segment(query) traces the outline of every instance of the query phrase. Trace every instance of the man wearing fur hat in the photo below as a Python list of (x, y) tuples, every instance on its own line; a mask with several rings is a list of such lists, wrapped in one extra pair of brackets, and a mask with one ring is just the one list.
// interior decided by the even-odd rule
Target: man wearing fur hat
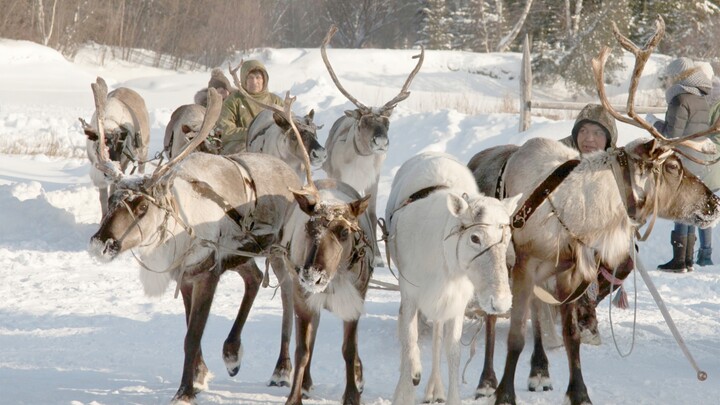
[[(668, 106), (665, 116), (665, 121), (659, 121), (655, 123), (656, 128), (667, 138), (675, 138), (709, 129), (709, 107), (707, 97), (712, 87), (712, 79), (703, 70), (703, 66), (686, 57), (681, 57), (672, 61), (666, 68), (662, 79), (666, 89), (665, 95)], [(657, 267), (661, 270), (680, 273), (692, 271), (694, 262), (695, 227), (679, 223), (675, 223), (674, 229), (671, 233), (671, 243), (673, 250), (673, 258), (668, 262)], [(711, 265), (711, 247), (712, 235), (711, 228), (700, 230), (700, 241), (701, 245), (698, 256), (698, 265)], [(702, 180), (705, 175), (706, 168), (687, 159), (682, 159), (683, 166)], [(704, 158), (705, 156), (684, 148), (683, 152), (696, 157)]]
[(222, 70), (218, 68), (214, 68), (211, 72), (211, 77), (206, 88), (199, 90), (194, 97), (194, 102), (207, 108), (207, 92), (208, 88), (215, 88), (224, 101), (229, 95), (236, 90), (230, 83), (230, 82), (224, 74)]
[[(231, 154), (246, 151), (247, 128), (256, 115), (261, 112), (263, 108), (247, 99), (238, 91), (233, 93), (224, 101), (222, 111), (217, 126), (221, 132), (222, 148), (222, 154)], [(259, 60), (249, 60), (242, 64), (240, 80), (245, 91), (254, 99), (265, 104), (275, 104), (279, 106), (283, 106), (283, 100), (278, 96), (268, 91), (269, 76), (265, 67)]]

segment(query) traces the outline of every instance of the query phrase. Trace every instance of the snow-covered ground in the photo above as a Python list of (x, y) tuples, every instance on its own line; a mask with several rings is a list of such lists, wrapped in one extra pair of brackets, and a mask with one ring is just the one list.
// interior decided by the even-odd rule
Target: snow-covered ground
[[(152, 125), (151, 154), (160, 149), (164, 128), (174, 108), (191, 102), (196, 91), (207, 83), (209, 72), (175, 72), (107, 59), (101, 67), (99, 52), (88, 48), (71, 63), (52, 50), (33, 43), (0, 39), (0, 150), (12, 152), (0, 155), (0, 380), (0, 402), (7, 404), (167, 404), (180, 384), (185, 324), (182, 303), (170, 290), (159, 299), (144, 297), (138, 278), (138, 265), (129, 254), (109, 264), (98, 264), (85, 249), (101, 218), (97, 192), (90, 183), (78, 116), (89, 120), (93, 111), (90, 83), (102, 75), (111, 88), (126, 86), (137, 90), (147, 101)], [(619, 355), (611, 333), (607, 302), (602, 303), (598, 314), (603, 345), (582, 347), (583, 372), (592, 400), (597, 404), (717, 404), (720, 391), (720, 266), (710, 266), (680, 275), (649, 271), (691, 351), (709, 378), (701, 383), (677, 346), (645, 285), (637, 277), (637, 300), (632, 275), (627, 283), (632, 311), (612, 310), (612, 324), (620, 352), (633, 351), (627, 358)], [(391, 119), (391, 145), (381, 179), (378, 204), (382, 213), (394, 173), (406, 159), (424, 150), (446, 151), (465, 161), (481, 149), (500, 144), (517, 143), (539, 136), (557, 139), (568, 135), (573, 122), (570, 112), (557, 121), (534, 116), (530, 132), (518, 133), (518, 116), (505, 106), (517, 106), (519, 55), (428, 51), (424, 65), (411, 86), (412, 96), (397, 107)], [(227, 375), (221, 357), (222, 343), (235, 316), (243, 289), (241, 278), (229, 273), (221, 281), (203, 341), (205, 359), (215, 375), (208, 390), (198, 395), (198, 404), (283, 404), (290, 389), (266, 387), (279, 349), (280, 300), (272, 289), (261, 290), (243, 334), (245, 354), (239, 374), (232, 378)], [(334, 120), (352, 105), (334, 88), (317, 49), (265, 49), (247, 57), (261, 58), (270, 70), (270, 90), (297, 95), (296, 112), (304, 114), (314, 107), (323, 142)], [(398, 377), (399, 351), (396, 328), (400, 293), (370, 290), (358, 333), (366, 380), (363, 402), (367, 404), (389, 404)], [(345, 87), (365, 105), (381, 105), (394, 96), (413, 67), (415, 51), (330, 49), (330, 58)], [(321, 322), (313, 364), (315, 388), (307, 404), (338, 404), (344, 388), (344, 365), (340, 352), (342, 323), (326, 312)], [(519, 404), (561, 404), (568, 375), (564, 350), (549, 351), (555, 391), (534, 394), (526, 389), (531, 345), (526, 345), (515, 381)], [(640, 244), (642, 261), (651, 269), (670, 258), (670, 222), (659, 221), (648, 241)], [(485, 404), (486, 400), (472, 400), (483, 362), (480, 353), (471, 359), (461, 390), (463, 403)], [(660, 56), (651, 59), (640, 87), (648, 99), (661, 99), (655, 77), (668, 58)], [(499, 321), (495, 366), (499, 377), (504, 363), (508, 321)], [(536, 96), (569, 101), (575, 97), (560, 84), (533, 89)], [(619, 123), (620, 145), (645, 134), (640, 130)], [(424, 377), (430, 372), (429, 333), (421, 332)], [(464, 331), (462, 361), (469, 359), (468, 344), (477, 328), (469, 321)], [(609, 93), (621, 101), (627, 85), (610, 86)], [(378, 268), (375, 277), (394, 282), (387, 268)], [(416, 392), (421, 402), (425, 379)]]

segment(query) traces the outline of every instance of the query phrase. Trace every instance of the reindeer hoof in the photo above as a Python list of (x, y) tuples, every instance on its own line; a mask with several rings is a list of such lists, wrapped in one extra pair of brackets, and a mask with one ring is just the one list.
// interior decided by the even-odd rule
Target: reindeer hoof
[(232, 378), (238, 373), (240, 368), (243, 351), (242, 344), (237, 344), (225, 342), (223, 349), (223, 359), (228, 373)]
[(413, 376), (412, 381), (414, 386), (418, 386), (421, 380), (421, 375), (422, 374), (418, 373)]
[(195, 399), (197, 392), (194, 388), (189, 388), (186, 386), (180, 386), (177, 392), (171, 401), (171, 405), (192, 405), (196, 403)]
[(532, 392), (549, 391), (553, 390), (552, 384), (550, 378), (547, 376), (537, 375), (529, 377), (528, 382), (528, 390)]
[(491, 397), (494, 393), (495, 392), (495, 388), (488, 386), (486, 387), (478, 387), (475, 392), (475, 396), (474, 399), (476, 400), (482, 398), (487, 398)]

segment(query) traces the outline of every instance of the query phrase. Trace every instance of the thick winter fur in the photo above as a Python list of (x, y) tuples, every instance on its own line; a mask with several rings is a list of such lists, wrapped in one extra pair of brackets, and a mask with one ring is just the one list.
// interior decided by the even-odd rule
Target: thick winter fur
[[(170, 158), (178, 155), (192, 140), (197, 134), (201, 127), (206, 113), (206, 107), (198, 104), (187, 104), (179, 107), (171, 114), (171, 118), (166, 127), (164, 142), (164, 147), (167, 151)], [(203, 143), (196, 149), (200, 151), (211, 152)]]
[[(334, 178), (351, 186), (363, 195), (371, 195), (368, 212), (372, 223), (372, 239), (376, 241), (375, 232), (375, 227), (377, 223), (377, 214), (376, 203), (379, 178), (389, 145), (388, 131), (389, 127), (389, 120), (392, 110), (374, 111), (364, 114), (359, 109), (348, 111), (333, 124), (325, 144), (328, 156), (322, 167), (330, 178)], [(377, 247), (376, 250), (376, 264), (382, 263)]]
[[(414, 386), (419, 382), (421, 371), (417, 331), (418, 310), (434, 323), (434, 346), (433, 367), (426, 391), (425, 402), (445, 401), (445, 395), (439, 371), (439, 346), (443, 329), (449, 372), (448, 404), (459, 404), (459, 343), (466, 306), (474, 294), (482, 310), (492, 314), (502, 313), (509, 310), (511, 302), (506, 256), (510, 240), (509, 218), (520, 196), (502, 202), (478, 193), (473, 175), (467, 167), (449, 155), (438, 153), (423, 153), (405, 162), (394, 178), (386, 212), (389, 233), (388, 248), (400, 274), (401, 306), (399, 320), (399, 333), (402, 345), (400, 375), (393, 399), (394, 404), (414, 403)], [(445, 187), (413, 201), (407, 200), (416, 192), (435, 186)]]
[(263, 110), (253, 120), (248, 127), (247, 146), (247, 151), (270, 154), (283, 160), (296, 172), (299, 178), (305, 178), (305, 153), (307, 153), (312, 167), (319, 167), (325, 162), (327, 155), (325, 148), (317, 141), (317, 125), (313, 122), (314, 114), (313, 109), (304, 117), (293, 116), (294, 123), (300, 134), (303, 144), (298, 143), (297, 138), (290, 124), (285, 118), (270, 110)]
[(278, 242), (285, 215), (293, 200), (287, 187), (300, 188), (299, 179), (287, 165), (274, 157), (245, 153), (226, 157), (202, 153), (192, 153), (174, 167), (165, 193), (161, 191), (151, 196), (122, 188), (121, 183), (111, 199), (111, 206), (98, 231), (91, 239), (91, 252), (100, 259), (110, 260), (131, 249), (135, 250), (142, 266), (141, 279), (148, 294), (163, 294), (171, 280), (176, 280), (185, 305), (188, 326), (185, 341), (185, 358), (180, 388), (174, 398), (175, 403), (192, 402), (196, 395), (194, 386), (204, 386), (208, 372), (202, 357), (200, 342), (219, 277), (226, 269), (238, 272), (245, 280), (245, 294), (235, 323), (223, 347), (223, 355), (230, 375), (237, 373), (242, 352), (240, 334), (263, 277), (253, 259), (234, 253), (243, 251), (269, 256), (273, 269), (280, 280), (284, 312), (281, 351), (275, 373), (286, 378), (291, 369), (288, 350), (292, 313), (292, 288), (281, 256), (269, 253), (272, 245)]
[[(524, 227), (512, 231), (516, 260), (513, 270), (511, 327), (504, 375), (495, 393), (497, 404), (515, 403), (514, 380), (515, 367), (524, 345), (524, 335), (535, 283), (541, 283), (565, 263), (574, 267), (555, 275), (559, 300), (569, 296), (583, 280), (589, 282), (597, 277), (596, 267), (599, 260), (614, 269), (629, 257), (635, 227), (651, 218), (657, 200), (657, 217), (704, 227), (713, 224), (720, 218), (720, 200), (696, 177), (683, 169), (681, 162), (671, 149), (659, 145), (656, 140), (638, 139), (624, 147), (630, 168), (633, 194), (639, 208), (635, 219), (629, 218), (617, 182), (613, 173), (619, 150), (600, 151), (580, 157), (576, 151), (556, 141), (537, 138), (525, 142), (508, 159), (503, 178), (507, 194), (522, 193), (527, 196), (560, 164), (571, 159), (581, 159), (580, 163), (537, 209)], [(564, 341), (571, 369), (565, 401), (574, 405), (590, 403), (580, 366), (580, 333), (575, 325), (576, 303), (561, 304)], [(497, 179), (497, 164), (491, 164), (505, 148), (496, 148), (494, 153), (477, 154), (472, 161), (479, 184), (492, 184), (479, 178), (486, 176)], [(484, 168), (491, 168), (490, 173), (483, 172)], [(478, 390), (484, 387), (482, 378)]]
[(357, 328), (359, 319), (363, 311), (365, 295), (372, 272), (373, 247), (368, 238), (371, 233), (370, 223), (366, 210), (368, 202), (349, 186), (330, 179), (316, 181), (319, 195), (294, 194), (297, 201), (284, 229), (283, 245), (289, 244), (289, 258), (295, 270), (294, 279), (294, 297), (296, 317), (296, 330), (295, 369), (291, 391), (286, 404), (301, 404), (303, 392), (311, 388), (310, 364), (321, 311), (325, 308), (344, 321), (344, 336), (342, 350), (346, 366), (346, 386), (342, 401), (347, 404), (359, 404), (363, 385), (362, 363), (358, 354), (357, 339)]
[[(143, 174), (148, 152), (150, 129), (148, 112), (144, 101), (138, 93), (128, 88), (122, 87), (110, 92), (107, 96), (104, 125), (106, 142), (111, 160), (118, 162), (119, 167), (124, 173), (133, 161), (137, 166), (137, 171)], [(91, 119), (90, 128), (83, 129), (87, 138), (86, 151), (91, 164), (90, 177), (100, 194), (101, 209), (103, 217), (107, 212), (109, 195), (112, 191), (110, 183), (101, 171), (94, 166), (100, 161), (97, 128), (97, 111)]]

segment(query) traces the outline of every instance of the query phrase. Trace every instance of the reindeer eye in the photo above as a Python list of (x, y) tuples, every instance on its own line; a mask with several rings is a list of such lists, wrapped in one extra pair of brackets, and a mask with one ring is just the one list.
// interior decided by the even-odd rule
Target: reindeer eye
[(680, 168), (680, 166), (679, 162), (675, 161), (667, 161), (665, 165), (665, 170), (669, 172), (678, 172)]
[(348, 228), (342, 228), (340, 231), (339, 235), (341, 240), (344, 240), (348, 238), (349, 234), (350, 233)]
[(138, 214), (142, 214), (146, 213), (149, 207), (149, 206), (148, 202), (143, 202), (139, 205), (138, 210)]
[(476, 244), (480, 244), (481, 242), (480, 238), (476, 234), (472, 234), (470, 238), (471, 242)]

